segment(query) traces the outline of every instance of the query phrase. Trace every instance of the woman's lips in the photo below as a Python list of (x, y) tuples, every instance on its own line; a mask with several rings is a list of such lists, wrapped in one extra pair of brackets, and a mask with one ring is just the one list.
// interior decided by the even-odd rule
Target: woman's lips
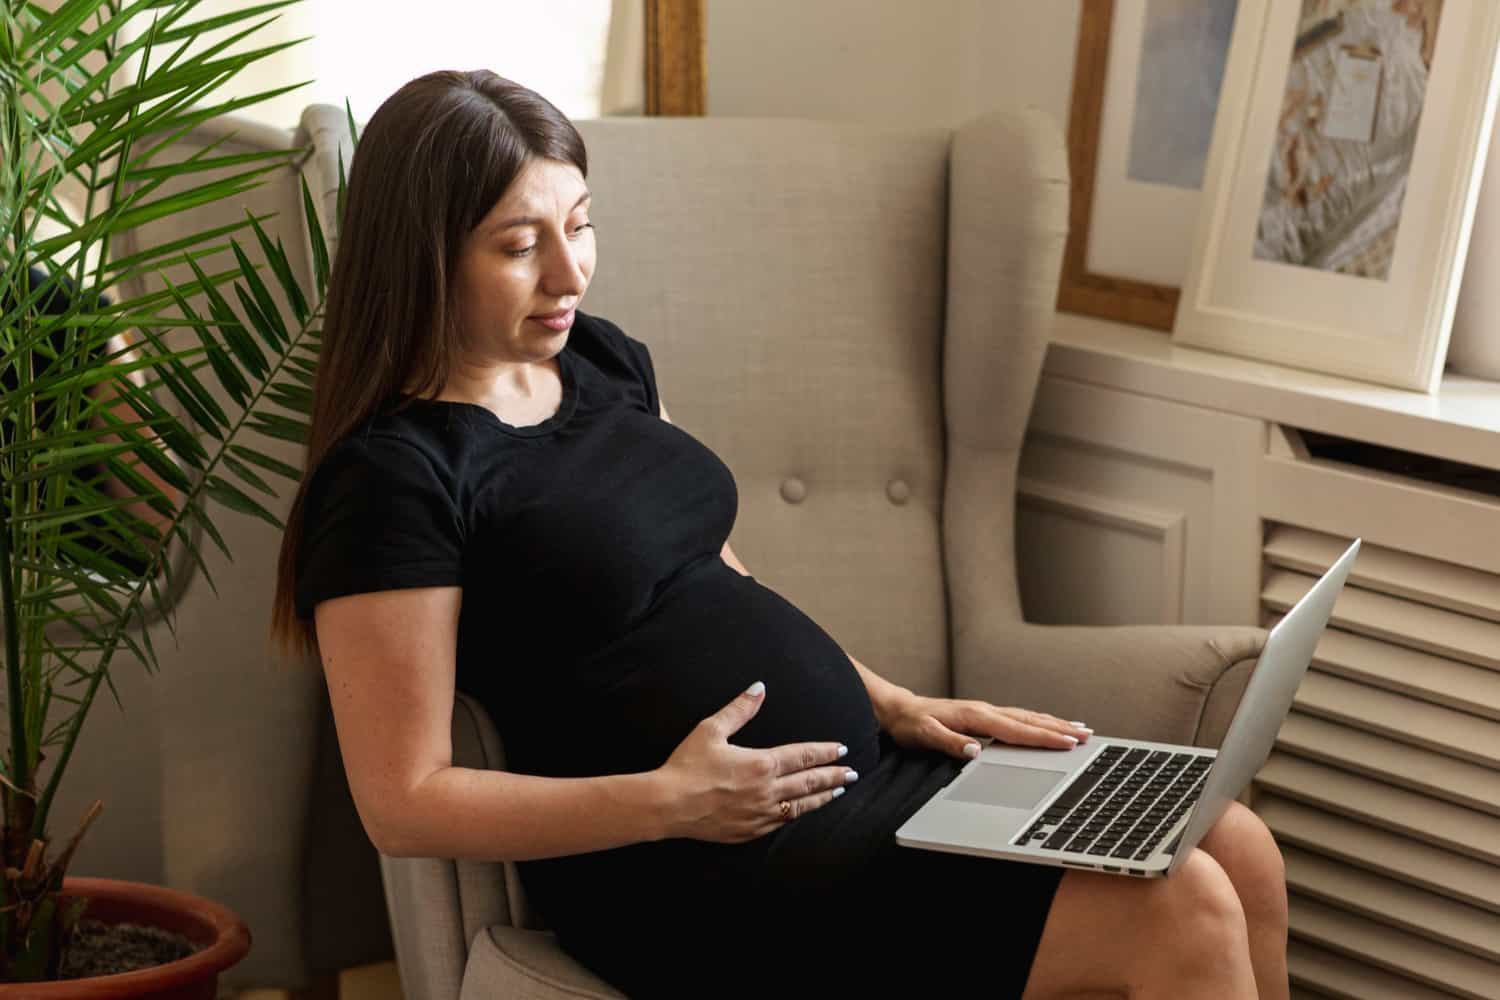
[(553, 318), (533, 316), (527, 319), (538, 323), (554, 331), (559, 332), (566, 330), (572, 325), (576, 310), (570, 310), (566, 314)]

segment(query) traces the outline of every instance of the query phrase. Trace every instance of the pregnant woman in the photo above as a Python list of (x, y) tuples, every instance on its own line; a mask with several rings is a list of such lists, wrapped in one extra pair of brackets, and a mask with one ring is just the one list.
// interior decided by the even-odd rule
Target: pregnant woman
[[(1178, 875), (1146, 881), (897, 847), (893, 832), (978, 751), (977, 738), (1063, 749), (1089, 738), (1083, 723), (988, 703), (916, 696), (853, 660), (816, 623), (749, 573), (726, 544), (738, 510), (735, 478), (715, 453), (667, 419), (646, 345), (579, 307), (597, 265), (584, 145), (571, 123), (538, 94), (484, 71), (431, 73), (402, 87), (371, 117), (355, 152), (325, 320), (306, 470), (282, 540), (273, 634), (289, 650), (317, 651), (323, 666), (350, 788), (369, 838), (386, 854), (515, 861), (531, 901), (571, 954), (632, 997), (887, 993), (898, 980), (979, 985), (986, 996), (1036, 998), (1091, 993), (1214, 999), (1287, 996), (1285, 889), (1280, 857), (1263, 824), (1235, 805)], [(470, 694), (490, 712), (508, 753), (506, 772), (452, 767), (451, 724), (455, 690)]]

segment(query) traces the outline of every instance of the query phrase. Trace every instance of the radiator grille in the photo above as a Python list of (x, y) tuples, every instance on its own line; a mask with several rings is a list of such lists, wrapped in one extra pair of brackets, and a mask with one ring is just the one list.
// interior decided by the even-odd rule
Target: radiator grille
[[(1291, 912), (1290, 970), (1299, 994), (1359, 999), (1466, 997), (1500, 1000), (1500, 576), (1365, 543), (1270, 758), (1255, 780), (1252, 804), (1275, 834), (1286, 858)], [(1343, 550), (1351, 539), (1268, 522), (1262, 595), (1264, 623), (1272, 627)]]

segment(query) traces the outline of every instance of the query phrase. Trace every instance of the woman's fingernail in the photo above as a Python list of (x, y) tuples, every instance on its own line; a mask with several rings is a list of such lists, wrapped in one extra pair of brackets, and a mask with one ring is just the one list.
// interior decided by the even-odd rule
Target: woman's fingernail
[(1079, 741), (1074, 737), (1070, 736), (1066, 734), (1062, 734), (1064, 739), (1068, 740), (1070, 744), (1076, 746)]
[(845, 793), (845, 789), (842, 787), (836, 787), (832, 794), (834, 798), (841, 796)]
[(838, 757), (841, 758), (847, 755), (849, 749), (844, 745), (840, 745), (838, 748)]
[(764, 692), (765, 686), (763, 682), (757, 681), (747, 689), (746, 693), (752, 697), (758, 697)]
[(1078, 728), (1085, 729), (1089, 729), (1089, 731), (1093, 731), (1084, 722), (1078, 721), (1073, 721), (1069, 723)]
[(846, 783), (851, 783), (857, 781), (859, 777), (859, 775), (857, 771), (851, 769), (846, 771), (845, 779)]
[(981, 748), (979, 744), (975, 742), (967, 743), (963, 748), (963, 753), (971, 759), (979, 756)]

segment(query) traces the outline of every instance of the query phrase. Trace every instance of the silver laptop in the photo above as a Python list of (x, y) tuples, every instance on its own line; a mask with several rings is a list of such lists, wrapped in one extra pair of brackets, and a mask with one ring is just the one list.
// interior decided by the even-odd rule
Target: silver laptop
[(1145, 877), (1165, 876), (1175, 870), (1246, 786), (1267, 759), (1361, 544), (1357, 539), (1271, 632), (1220, 749), (1215, 751), (1196, 747), (1094, 736), (1069, 751), (990, 744), (947, 785), (895, 831), (898, 845)]

